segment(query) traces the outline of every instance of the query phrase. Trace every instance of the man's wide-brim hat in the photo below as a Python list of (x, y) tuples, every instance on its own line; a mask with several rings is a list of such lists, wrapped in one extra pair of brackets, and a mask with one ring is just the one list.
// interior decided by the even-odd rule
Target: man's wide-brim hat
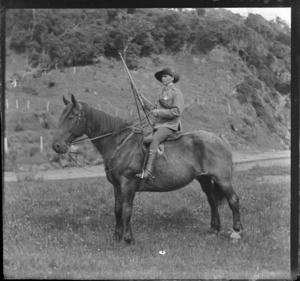
[(164, 68), (164, 69), (156, 73), (155, 74), (156, 79), (160, 81), (161, 83), (161, 79), (164, 74), (166, 74), (170, 75), (174, 77), (174, 79), (173, 83), (174, 83), (178, 82), (180, 78), (179, 74), (174, 71), (174, 69), (170, 68)]

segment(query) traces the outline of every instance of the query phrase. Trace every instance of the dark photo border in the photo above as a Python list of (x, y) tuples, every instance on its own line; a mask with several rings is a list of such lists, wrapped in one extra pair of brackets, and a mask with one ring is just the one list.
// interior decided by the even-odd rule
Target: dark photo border
[[(291, 196), (290, 241), (291, 279), (295, 280), (299, 273), (299, 182), (299, 114), (300, 70), (299, 66), (300, 56), (300, 1), (294, 0), (238, 0), (211, 0), (197, 1), (183, 0), (161, 1), (153, 0), (136, 3), (132, 1), (108, 0), (104, 1), (88, 0), (62, 0), (58, 1), (44, 0), (1, 0), (1, 24), (1, 67), (0, 69), (1, 79), (1, 152), (4, 156), (4, 144), (3, 144), (5, 128), (5, 107), (4, 103), (5, 99), (5, 28), (5, 18), (7, 9), (38, 8), (81, 8), (138, 7), (148, 8), (153, 7), (172, 7), (176, 8), (185, 7), (205, 7), (209, 8), (244, 7), (260, 7), (264, 8), (279, 7), (291, 7), (291, 35), (292, 39), (291, 56), (291, 68), (292, 72), (291, 85), (291, 190)], [(4, 157), (2, 157), (1, 165), (3, 174), (4, 162)], [(2, 184), (4, 185), (4, 177), (2, 177)]]

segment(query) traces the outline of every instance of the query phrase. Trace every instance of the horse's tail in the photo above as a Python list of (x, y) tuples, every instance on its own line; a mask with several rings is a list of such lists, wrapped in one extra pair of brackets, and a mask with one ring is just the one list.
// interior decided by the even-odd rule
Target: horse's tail
[(224, 134), (219, 133), (219, 136), (223, 141), (231, 152), (232, 149), (231, 146), (228, 140), (226, 139)]
[(225, 195), (221, 188), (220, 187), (215, 181), (213, 184), (213, 191), (212, 191), (214, 196), (220, 206), (225, 200)]
[(220, 187), (213, 179), (206, 175), (202, 175), (202, 176), (198, 178), (199, 181), (203, 190), (206, 194), (211, 193), (220, 206), (222, 202), (223, 202), (225, 198), (225, 194), (224, 193)]
[(231, 180), (232, 182), (232, 178), (234, 171), (234, 163), (232, 157), (232, 148), (229, 142), (225, 137), (224, 134), (219, 133), (220, 138), (221, 138), (226, 145), (229, 151), (231, 156), (230, 155), (231, 159)]

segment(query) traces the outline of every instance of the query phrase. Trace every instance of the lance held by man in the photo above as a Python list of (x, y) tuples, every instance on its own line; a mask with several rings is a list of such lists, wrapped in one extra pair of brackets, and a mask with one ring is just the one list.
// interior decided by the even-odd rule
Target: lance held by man
[(142, 121), (140, 114), (138, 103), (140, 104), (144, 112), (148, 122), (151, 127), (153, 127), (152, 123), (151, 122), (147, 113), (146, 112), (144, 102), (141, 97), (141, 93), (138, 90), (135, 84), (129, 71), (125, 61), (120, 52), (119, 53), (120, 57), (123, 63), (128, 75), (130, 79), (131, 84), (131, 88), (132, 88), (136, 105), (140, 121), (141, 123)]

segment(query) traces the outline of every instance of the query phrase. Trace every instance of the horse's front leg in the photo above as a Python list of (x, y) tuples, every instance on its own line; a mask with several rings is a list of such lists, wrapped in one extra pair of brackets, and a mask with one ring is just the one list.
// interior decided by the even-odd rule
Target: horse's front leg
[(134, 239), (132, 234), (131, 225), (131, 220), (133, 204), (134, 197), (138, 186), (139, 180), (133, 179), (135, 180), (125, 180), (122, 185), (122, 194), (123, 202), (122, 211), (122, 215), (123, 229), (124, 227), (123, 233), (123, 237), (124, 241), (128, 244), (134, 243)]
[(123, 235), (123, 231), (122, 212), (122, 191), (120, 187), (118, 186), (114, 186), (115, 205), (115, 217), (116, 221), (114, 237), (115, 241), (117, 242), (121, 241)]

